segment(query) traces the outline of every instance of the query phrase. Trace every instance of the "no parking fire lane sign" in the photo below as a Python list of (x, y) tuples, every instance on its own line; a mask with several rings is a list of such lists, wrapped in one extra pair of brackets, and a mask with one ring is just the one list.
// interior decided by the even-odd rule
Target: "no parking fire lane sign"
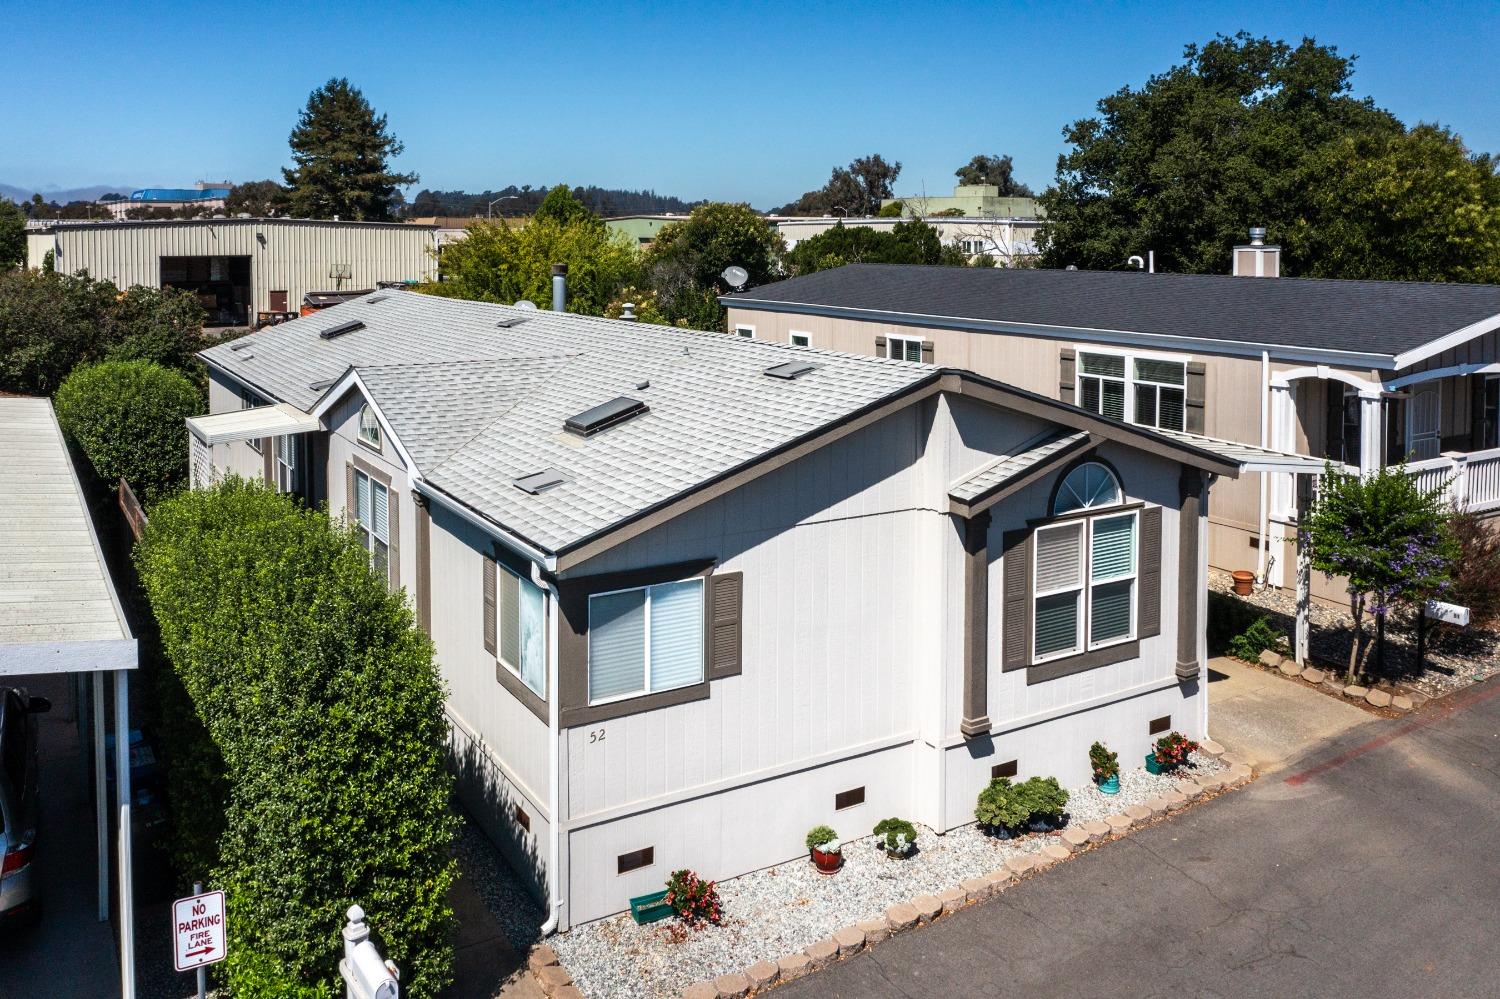
[(226, 954), (224, 912), (224, 891), (208, 892), (177, 900), (173, 904), (174, 948), (175, 969), (179, 972), (187, 971), (224, 960)]

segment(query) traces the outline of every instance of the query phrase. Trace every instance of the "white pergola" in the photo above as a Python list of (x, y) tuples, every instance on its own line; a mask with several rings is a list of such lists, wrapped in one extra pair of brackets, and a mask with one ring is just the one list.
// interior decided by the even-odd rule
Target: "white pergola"
[(119, 919), (121, 994), (124, 999), (134, 998), (133, 905), (131, 854), (128, 672), (138, 665), (138, 645), (123, 614), (76, 475), (49, 400), (30, 398), (0, 398), (0, 493), (7, 507), (0, 516), (0, 678), (41, 673), (91, 673), (96, 806), (99, 921), (109, 919), (109, 852), (104, 703), (105, 673), (113, 673), (115, 686), (116, 806), (118, 811)]

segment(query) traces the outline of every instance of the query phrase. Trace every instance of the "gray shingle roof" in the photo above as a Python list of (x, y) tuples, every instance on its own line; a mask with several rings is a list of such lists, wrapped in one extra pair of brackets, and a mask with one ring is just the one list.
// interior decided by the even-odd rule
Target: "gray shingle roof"
[[(206, 361), (274, 397), (310, 410), (325, 392), (308, 386), (356, 371), (425, 480), (543, 550), (558, 552), (939, 374), (931, 366), (746, 340), (730, 335), (507, 307), (391, 291), (379, 304), (363, 299), (249, 335), (250, 347), (237, 351), (226, 343), (203, 352)], [(644, 400), (650, 411), (584, 440), (563, 431), (564, 419), (622, 394)], [(567, 481), (533, 496), (513, 485), (515, 478), (550, 468), (562, 472)], [(764, 369), (791, 359), (812, 361), (816, 370), (791, 380), (766, 377)], [(366, 327), (326, 341), (317, 332), (356, 318)], [(496, 328), (499, 321), (521, 315), (527, 320), (511, 328)]]
[(1256, 279), (1209, 275), (855, 264), (763, 286), (721, 299), (727, 304), (754, 308), (757, 303), (872, 312), (885, 315), (1054, 326), (1219, 340), (1239, 343), (1395, 355), (1414, 349), (1473, 323), (1500, 314), (1500, 285), (1487, 285), (1277, 278)]
[(1019, 476), (1037, 464), (1088, 439), (1089, 433), (1082, 431), (1051, 430), (1024, 445), (1024, 449), (1012, 455), (1002, 456), (982, 466), (966, 477), (953, 484), (949, 491), (951, 498), (967, 503)]

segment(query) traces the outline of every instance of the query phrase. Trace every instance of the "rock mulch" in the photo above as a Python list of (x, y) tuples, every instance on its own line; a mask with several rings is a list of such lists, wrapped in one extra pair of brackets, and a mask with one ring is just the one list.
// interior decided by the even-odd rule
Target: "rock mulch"
[[(1489, 629), (1470, 628), (1460, 631), (1430, 632), (1424, 671), (1417, 673), (1414, 623), (1393, 615), (1386, 632), (1386, 672), (1377, 682), (1393, 694), (1420, 694), (1429, 699), (1444, 696), (1500, 673), (1500, 635)], [(1347, 665), (1353, 640), (1353, 621), (1348, 612), (1314, 602), (1309, 607), (1309, 659), (1318, 662), (1337, 680)], [(1268, 586), (1240, 599), (1268, 613), (1277, 629), (1290, 638), (1295, 632), (1295, 594)], [(1232, 580), (1228, 572), (1210, 569), (1210, 588), (1219, 592), (1232, 592)], [(1367, 639), (1373, 639), (1373, 623), (1366, 622)]]
[(593, 999), (739, 996), (740, 975), (757, 989), (804, 974), (884, 939), (889, 934), (931, 920), (988, 896), (1011, 880), (1050, 865), (1089, 845), (1185, 805), (1191, 798), (1250, 777), (1250, 767), (1233, 759), (1217, 759), (1223, 750), (1209, 742), (1177, 776), (1148, 774), (1144, 769), (1121, 769), (1121, 793), (1105, 796), (1092, 785), (1070, 790), (1067, 826), (1008, 840), (995, 837), (970, 824), (940, 836), (919, 825), (916, 854), (905, 860), (889, 860), (870, 838), (844, 841), (844, 868), (834, 877), (821, 876), (804, 858), (718, 883), (726, 919), (722, 925), (684, 932), (674, 920), (639, 927), (626, 914), (587, 924), (551, 939), (549, 954), (559, 959), (573, 984)]
[(456, 840), (456, 854), (463, 877), (469, 880), (486, 907), (499, 924), (506, 939), (522, 955), (539, 939), (538, 928), (546, 918), (545, 910), (527, 890), (472, 818), (465, 813), (461, 830)]

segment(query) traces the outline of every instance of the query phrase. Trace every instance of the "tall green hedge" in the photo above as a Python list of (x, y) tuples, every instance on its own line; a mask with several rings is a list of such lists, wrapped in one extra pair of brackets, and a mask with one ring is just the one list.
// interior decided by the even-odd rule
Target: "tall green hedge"
[(366, 552), (347, 529), (257, 484), (232, 479), (212, 489), (182, 493), (157, 505), (136, 555), (140, 573), (161, 633), (163, 650), (222, 760), (224, 809), (217, 868), (205, 879), (226, 891), (230, 940), (227, 981), (236, 998), (341, 995), (337, 973), (344, 910), (355, 901), (365, 908), (379, 945), (401, 967), (403, 994), (434, 997), (451, 979), (453, 915), (445, 896), (456, 875), (450, 847), (459, 822), (448, 806), (452, 781), (445, 769), (444, 692), (428, 640), (416, 627), (404, 599), (370, 572)]
[(185, 374), (144, 360), (108, 361), (75, 369), (59, 386), (54, 402), (62, 431), (79, 445), (99, 475), (108, 481), (126, 478), (147, 506), (181, 488), (187, 477), (188, 450), (185, 419), (203, 412), (204, 403), (199, 390)]

